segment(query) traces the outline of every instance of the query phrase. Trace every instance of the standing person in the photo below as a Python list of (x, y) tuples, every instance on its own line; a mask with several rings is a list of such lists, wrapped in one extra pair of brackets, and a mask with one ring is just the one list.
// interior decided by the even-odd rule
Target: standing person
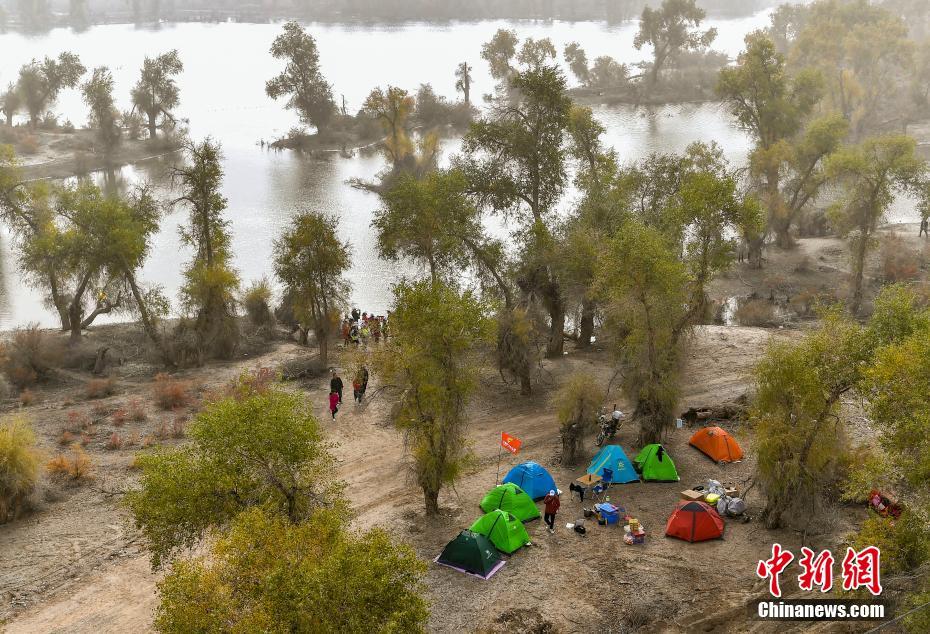
[(352, 319), (353, 323), (358, 321), (360, 317), (360, 313), (358, 309), (357, 308), (353, 308), (351, 312)]
[(347, 348), (350, 342), (350, 323), (347, 317), (342, 322), (341, 329), (341, 333), (343, 338), (344, 346)]
[(333, 420), (335, 420), (337, 412), (338, 412), (339, 396), (337, 392), (334, 391), (329, 394), (329, 406)]
[(361, 395), (359, 399), (361, 403), (361, 397), (364, 397), (367, 387), (369, 380), (369, 372), (365, 366), (362, 366), (361, 371)]
[(353, 385), (354, 401), (357, 403), (361, 403), (361, 394), (362, 396), (361, 387), (362, 386), (361, 379), (361, 373), (357, 372), (353, 380)]
[(549, 533), (554, 533), (554, 527), (556, 515), (560, 507), (560, 500), (555, 490), (550, 490), (543, 500), (545, 507), (544, 521), (548, 526)]
[(349, 334), (351, 342), (357, 347), (359, 343), (359, 329), (357, 323), (354, 321), (350, 328)]
[(363, 347), (367, 349), (370, 336), (370, 331), (368, 321), (363, 321), (360, 330), (360, 334), (361, 340)]
[(343, 381), (339, 376), (337, 371), (334, 367), (332, 370), (332, 375), (330, 385), (331, 393), (338, 393), (338, 403), (342, 405), (343, 385)]

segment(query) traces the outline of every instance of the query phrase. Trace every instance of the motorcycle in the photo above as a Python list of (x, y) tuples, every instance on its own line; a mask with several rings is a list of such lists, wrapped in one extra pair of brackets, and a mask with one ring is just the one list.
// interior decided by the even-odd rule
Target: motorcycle
[(619, 428), (623, 414), (619, 420), (615, 420), (611, 414), (607, 413), (606, 408), (601, 407), (597, 419), (599, 430), (594, 443), (599, 447), (603, 445), (606, 440), (613, 440)]

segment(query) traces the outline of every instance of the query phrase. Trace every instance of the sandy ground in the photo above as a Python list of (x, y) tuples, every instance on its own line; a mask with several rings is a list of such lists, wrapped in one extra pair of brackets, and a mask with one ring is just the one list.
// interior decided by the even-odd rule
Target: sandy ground
[[(683, 479), (679, 484), (646, 483), (617, 486), (610, 497), (643, 523), (649, 535), (645, 546), (624, 546), (621, 528), (593, 526), (585, 538), (563, 527), (582, 514), (581, 504), (567, 496), (569, 482), (583, 473), (588, 460), (573, 468), (561, 464), (557, 424), (549, 400), (552, 389), (571, 372), (587, 370), (606, 386), (613, 373), (608, 352), (592, 351), (545, 363), (535, 395), (527, 400), (489, 371), (471, 407), (469, 435), (478, 465), (441, 496), (442, 517), (426, 520), (421, 494), (411, 478), (402, 436), (388, 423), (389, 400), (379, 393), (376, 375), (369, 390), (372, 399), (361, 407), (347, 402), (334, 423), (325, 408), (326, 380), (300, 386), (319, 408), (324, 427), (334, 442), (358, 529), (380, 525), (411, 544), (424, 559), (432, 560), (445, 543), (479, 516), (478, 501), (496, 481), (499, 433), (503, 430), (522, 439), (524, 449), (518, 457), (504, 456), (500, 469), (501, 476), (518, 461), (534, 460), (548, 467), (565, 493), (556, 535), (549, 535), (540, 521), (527, 525), (534, 545), (515, 552), (494, 579), (483, 581), (431, 564), (426, 579), (433, 611), (429, 629), (436, 632), (487, 631), (554, 631), (533, 628), (545, 623), (560, 632), (622, 631), (785, 631), (749, 619), (745, 605), (766, 590), (754, 573), (756, 561), (768, 555), (774, 540), (797, 551), (803, 535), (792, 530), (768, 531), (757, 521), (728, 521), (724, 540), (692, 545), (663, 537), (665, 523), (682, 490), (712, 477), (745, 488), (754, 468), (751, 434), (741, 428), (731, 429), (749, 456), (739, 464), (719, 466), (686, 444), (692, 430), (673, 430), (665, 444)], [(115, 427), (103, 416), (87, 449), (96, 463), (94, 481), (79, 488), (59, 490), (40, 512), (0, 527), (0, 621), (8, 632), (117, 632), (149, 630), (157, 596), (147, 557), (118, 502), (137, 476), (130, 465), (137, 447), (108, 451), (104, 445)], [(808, 323), (794, 318), (784, 329), (705, 325), (696, 329), (683, 375), (681, 409), (718, 403), (746, 393), (749, 369), (772, 337), (799, 338)], [(849, 265), (843, 241), (833, 238), (804, 239), (794, 251), (769, 250), (763, 271), (741, 267), (713, 283), (713, 299), (750, 295), (768, 296), (773, 288), (788, 296), (810, 287), (844, 297)], [(39, 401), (26, 408), (49, 455), (59, 450), (56, 441), (69, 411), (89, 412), (102, 403), (112, 409), (136, 397), (147, 404), (149, 419), (118, 429), (124, 437), (150, 435), (175, 415), (157, 410), (152, 403), (151, 368), (130, 364), (117, 367), (118, 393), (101, 401), (86, 401), (81, 393), (89, 374), (70, 372), (56, 385), (38, 390)], [(181, 373), (180, 377), (208, 389), (225, 384), (240, 372), (260, 366), (276, 368), (287, 358), (309, 354), (292, 343), (280, 342), (260, 356)], [(817, 549), (836, 546), (864, 515), (863, 508), (836, 507), (822, 524), (808, 527), (806, 543)], [(630, 457), (636, 455), (636, 425), (627, 424), (617, 438)], [(922, 249), (915, 227), (895, 227), (909, 248)], [(761, 503), (756, 490), (747, 497), (750, 517), (757, 514)], [(869, 271), (876, 278), (881, 257), (876, 251)], [(585, 443), (587, 458), (596, 453), (592, 438)], [(615, 391), (607, 400), (628, 407)]]

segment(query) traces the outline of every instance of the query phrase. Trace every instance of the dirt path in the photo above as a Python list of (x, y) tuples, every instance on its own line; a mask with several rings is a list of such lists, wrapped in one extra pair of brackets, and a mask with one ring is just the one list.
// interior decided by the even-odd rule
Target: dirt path
[[(521, 629), (506, 620), (519, 607), (552, 622), (560, 632), (586, 632), (610, 626), (614, 631), (651, 623), (650, 630), (685, 631), (705, 604), (748, 595), (759, 588), (753, 573), (755, 561), (765, 553), (774, 539), (797, 546), (797, 534), (768, 532), (757, 523), (728, 523), (725, 540), (692, 545), (662, 537), (665, 522), (682, 489), (712, 477), (742, 485), (751, 474), (753, 459), (721, 468), (687, 445), (689, 429), (673, 432), (666, 445), (683, 479), (680, 484), (633, 484), (616, 488), (612, 499), (640, 519), (650, 535), (644, 547), (623, 546), (619, 529), (594, 527), (585, 539), (564, 528), (564, 523), (581, 516), (581, 504), (567, 497), (568, 483), (583, 471), (584, 465), (569, 469), (559, 465), (557, 425), (545, 398), (546, 385), (530, 403), (501, 388), (500, 380), (489, 375), (476, 408), (469, 434), (479, 461), (475, 469), (441, 497), (442, 518), (427, 522), (422, 513), (422, 495), (408, 476), (402, 436), (386, 424), (387, 402), (380, 398), (359, 408), (348, 402), (335, 422), (322, 418), (338, 446), (336, 452), (359, 529), (379, 525), (411, 543), (424, 558), (432, 559), (445, 543), (480, 514), (477, 503), (496, 478), (498, 433), (504, 430), (522, 439), (525, 447), (518, 459), (505, 458), (501, 473), (520, 460), (534, 459), (549, 468), (565, 493), (557, 534), (548, 535), (540, 521), (527, 526), (534, 544), (515, 553), (492, 581), (482, 581), (433, 565), (426, 576), (433, 608), (430, 629), (436, 632), (463, 632), (489, 623), (489, 616), (505, 615), (499, 629)], [(123, 632), (148, 630), (155, 601), (154, 582), (143, 551), (112, 533), (125, 556), (104, 556), (97, 567), (55, 588), (39, 591), (41, 602), (15, 615), (5, 631)], [(703, 327), (697, 330), (684, 374), (683, 406), (709, 404), (737, 396), (745, 391), (747, 370), (773, 331), (748, 328)], [(611, 373), (605, 354), (571, 355), (547, 368), (550, 386), (574, 370), (586, 369), (606, 383)], [(40, 562), (28, 557), (21, 563), (37, 576), (54, 575), (69, 564), (59, 556)], [(834, 527), (810, 539), (815, 543), (832, 544), (848, 522), (842, 517)], [(621, 430), (618, 440), (632, 456), (636, 432), (631, 426)], [(35, 521), (80, 525), (80, 514), (98, 512), (92, 507), (69, 520), (38, 516)], [(104, 535), (74, 536), (105, 552), (108, 544)], [(315, 403), (324, 403), (322, 382), (308, 393)], [(215, 372), (214, 380), (235, 374), (236, 366)], [(286, 345), (269, 358), (279, 359), (294, 351)], [(737, 437), (751, 453), (751, 442), (736, 429)]]

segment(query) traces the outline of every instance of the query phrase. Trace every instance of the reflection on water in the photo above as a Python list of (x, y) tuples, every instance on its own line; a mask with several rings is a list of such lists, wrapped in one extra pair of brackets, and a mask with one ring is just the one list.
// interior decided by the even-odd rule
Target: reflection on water
[[(297, 123), (293, 114), (264, 96), (264, 81), (278, 72), (280, 64), (267, 53), (280, 24), (190, 24), (164, 25), (160, 30), (138, 29), (130, 25), (97, 26), (79, 34), (62, 28), (43, 35), (0, 34), (0, 85), (14, 78), (23, 62), (68, 50), (78, 53), (87, 68), (109, 64), (114, 76), (118, 108), (129, 109), (129, 92), (144, 57), (177, 48), (186, 68), (179, 80), (181, 99), (178, 115), (188, 120), (193, 139), (211, 135), (223, 144), (225, 177), (222, 194), (227, 197), (236, 267), (245, 283), (272, 274), (272, 242), (296, 212), (310, 208), (338, 216), (340, 237), (353, 247), (352, 298), (361, 310), (383, 313), (389, 305), (391, 284), (412, 268), (379, 261), (369, 221), (379, 202), (376, 196), (347, 186), (349, 178), (373, 179), (385, 165), (379, 155), (367, 151), (348, 159), (336, 155), (308, 156), (259, 148), (259, 140), (275, 139)], [(438, 93), (454, 99), (454, 66), (465, 60), (475, 69), (475, 93), (489, 92), (494, 86), (479, 50), (498, 28), (515, 28), (521, 37), (552, 37), (559, 51), (568, 41), (581, 41), (591, 59), (604, 54), (632, 64), (649, 55), (632, 47), (635, 23), (532, 21), (486, 21), (470, 23), (378, 25), (310, 24), (310, 30), (319, 41), (322, 69), (333, 84), (337, 100), (344, 94), (350, 108), (358, 108), (372, 87), (389, 83), (414, 90), (420, 82), (431, 82)], [(731, 161), (744, 162), (751, 143), (745, 134), (732, 126), (730, 116), (716, 104), (686, 104), (649, 108), (594, 106), (595, 116), (608, 128), (604, 140), (628, 163), (654, 152), (680, 152), (693, 141), (717, 142)], [(34, 321), (55, 325), (39, 294), (26, 286), (16, 270), (6, 233), (0, 253), (2, 292), (0, 299), (0, 329)], [(141, 277), (162, 286), (170, 298), (176, 297), (187, 252), (180, 244), (177, 227), (187, 218), (183, 209), (168, 210)], [(94, 173), (91, 177), (108, 191), (122, 192), (142, 181), (151, 182), (165, 199), (171, 199), (166, 169), (177, 156), (168, 156), (115, 170)], [(743, 35), (768, 23), (768, 11), (745, 18), (709, 21), (721, 33), (715, 46), (733, 57), (741, 49)], [(80, 126), (87, 118), (77, 90), (64, 91), (55, 110)], [(490, 232), (503, 236), (507, 230), (501, 218), (486, 219)], [(458, 139), (443, 141), (444, 161), (461, 146)], [(570, 191), (562, 205), (566, 209), (575, 196)]]

